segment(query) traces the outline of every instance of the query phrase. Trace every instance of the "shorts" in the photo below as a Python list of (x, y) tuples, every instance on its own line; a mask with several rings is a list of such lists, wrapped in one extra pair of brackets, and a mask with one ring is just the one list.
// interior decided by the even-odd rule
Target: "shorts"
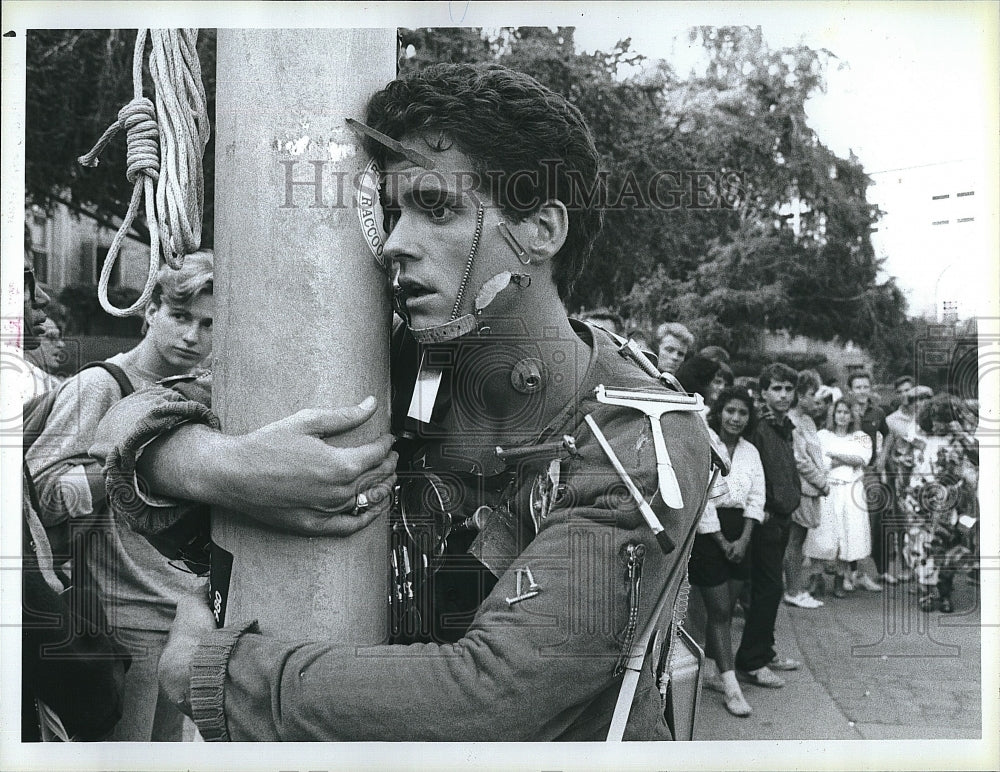
[[(717, 586), (731, 580), (746, 581), (750, 578), (750, 548), (740, 563), (734, 563), (728, 560), (722, 549), (716, 542), (712, 534), (696, 534), (689, 562), (689, 580), (692, 585), (710, 587)], [(742, 509), (734, 508), (718, 508), (718, 515), (723, 536), (729, 541), (735, 541), (742, 533), (744, 518)]]

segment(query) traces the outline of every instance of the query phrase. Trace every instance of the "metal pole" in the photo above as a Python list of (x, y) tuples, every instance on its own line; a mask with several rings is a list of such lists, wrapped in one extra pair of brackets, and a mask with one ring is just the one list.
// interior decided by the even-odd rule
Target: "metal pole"
[[(245, 433), (306, 407), (338, 407), (356, 403), (369, 393), (379, 398), (382, 412), (366, 434), (338, 440), (348, 445), (371, 440), (388, 427), (388, 296), (386, 282), (365, 242), (354, 205), (354, 179), (366, 162), (359, 140), (344, 123), (345, 117), (362, 117), (367, 98), (395, 76), (395, 35), (392, 29), (219, 30), (217, 55), (216, 186), (216, 323), (213, 404), (227, 433)], [(213, 512), (213, 539), (233, 556), (225, 617), (227, 625), (257, 619), (266, 632), (361, 643), (378, 642), (384, 638), (387, 589), (387, 523), (384, 517), (348, 539), (298, 537), (259, 527), (234, 513), (218, 509)], [(213, 565), (213, 585), (221, 572)]]

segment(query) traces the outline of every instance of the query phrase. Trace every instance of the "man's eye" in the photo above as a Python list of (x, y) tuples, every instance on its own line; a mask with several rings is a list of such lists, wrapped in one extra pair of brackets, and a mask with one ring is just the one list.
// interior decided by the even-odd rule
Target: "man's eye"
[(444, 222), (451, 214), (452, 211), (443, 206), (436, 206), (428, 210), (428, 217), (433, 222)]

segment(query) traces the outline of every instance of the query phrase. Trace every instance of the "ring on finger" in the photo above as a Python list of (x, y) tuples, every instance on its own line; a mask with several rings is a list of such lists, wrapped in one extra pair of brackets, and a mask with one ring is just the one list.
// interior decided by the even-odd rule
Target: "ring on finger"
[(369, 509), (370, 505), (367, 495), (363, 492), (359, 492), (356, 497), (356, 502), (353, 511), (353, 515), (358, 515), (363, 513)]

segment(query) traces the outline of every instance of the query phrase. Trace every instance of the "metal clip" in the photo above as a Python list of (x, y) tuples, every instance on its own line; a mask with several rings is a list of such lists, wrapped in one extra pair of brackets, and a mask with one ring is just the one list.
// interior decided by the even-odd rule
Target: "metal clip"
[(531, 262), (530, 258), (524, 258), (527, 253), (525, 249), (519, 242), (504, 221), (499, 221), (496, 227), (521, 264), (529, 266)]

